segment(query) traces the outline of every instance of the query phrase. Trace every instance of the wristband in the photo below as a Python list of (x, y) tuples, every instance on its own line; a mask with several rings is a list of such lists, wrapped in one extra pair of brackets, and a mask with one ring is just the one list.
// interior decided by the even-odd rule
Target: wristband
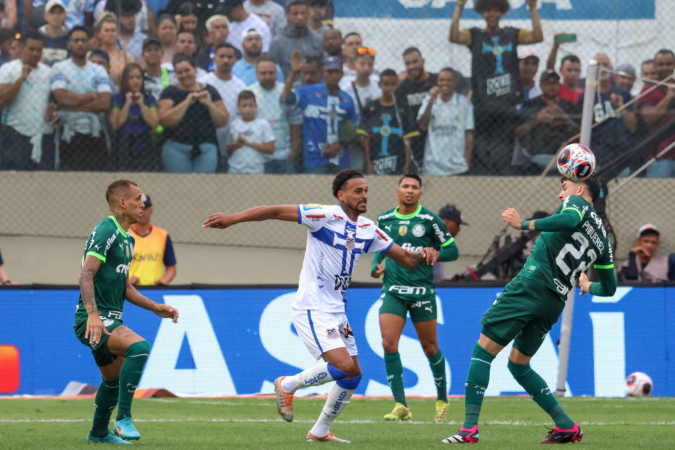
[(520, 230), (529, 230), (529, 225), (531, 221), (529, 220), (523, 220), (521, 223)]

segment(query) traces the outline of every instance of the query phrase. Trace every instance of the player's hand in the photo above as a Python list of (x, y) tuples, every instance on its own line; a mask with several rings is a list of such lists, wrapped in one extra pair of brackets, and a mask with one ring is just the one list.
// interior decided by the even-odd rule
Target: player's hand
[(28, 64), (23, 64), (22, 69), (21, 77), (23, 80), (27, 79), (30, 73), (33, 69), (33, 67)]
[(581, 289), (581, 295), (583, 295), (586, 293), (590, 292), (590, 287), (592, 283), (588, 280), (588, 278), (585, 273), (581, 272), (579, 279), (579, 285)]
[(203, 227), (206, 228), (210, 228), (225, 229), (237, 223), (232, 216), (220, 213), (209, 216), (210, 217), (204, 222)]
[(614, 93), (610, 95), (610, 101), (614, 107), (619, 108), (623, 106), (624, 105), (624, 101), (622, 96)]
[(379, 266), (378, 264), (376, 270), (371, 273), (371, 277), (376, 278), (380, 278), (384, 271), (384, 269), (383, 265), (380, 264)]
[(436, 98), (439, 93), (440, 89), (438, 86), (434, 86), (430, 89), (429, 94), (432, 98)]
[(667, 97), (671, 99), (674, 97), (675, 97), (675, 86), (669, 85), (667, 86), (666, 97)]
[(295, 50), (292, 54), (291, 59), (291, 72), (295, 73), (299, 73), (302, 69), (304, 65), (304, 62), (301, 54), (299, 50)]
[(421, 252), (422, 256), (425, 258), (427, 265), (434, 266), (440, 256), (437, 250), (433, 248), (429, 247), (425, 248), (423, 248)]
[(175, 323), (177, 323), (179, 316), (178, 310), (171, 306), (166, 304), (162, 304), (156, 303), (155, 306), (155, 314), (163, 318), (170, 318)]
[(631, 252), (635, 253), (637, 255), (642, 255), (647, 257), (651, 257), (652, 255), (651, 251), (645, 248), (640, 245), (637, 245), (631, 249)]
[(109, 336), (111, 335), (104, 326), (102, 321), (97, 312), (95, 313), (89, 313), (86, 328), (85, 335), (85, 339), (89, 338), (89, 344), (99, 344), (102, 334), (104, 333)]
[(521, 226), (523, 220), (519, 214), (515, 209), (511, 208), (507, 208), (502, 215), (502, 220), (515, 229), (520, 230)]

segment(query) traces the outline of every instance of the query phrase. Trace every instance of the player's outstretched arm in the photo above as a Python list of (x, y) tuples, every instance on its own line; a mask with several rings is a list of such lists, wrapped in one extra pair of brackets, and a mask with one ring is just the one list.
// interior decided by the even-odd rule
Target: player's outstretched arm
[(502, 219), (509, 225), (514, 228), (519, 230), (548, 231), (552, 232), (573, 229), (581, 222), (582, 218), (581, 212), (574, 208), (568, 208), (564, 209), (559, 213), (542, 219), (532, 220), (523, 220), (514, 208), (508, 208), (502, 215)]
[(297, 205), (277, 205), (275, 206), (262, 206), (249, 209), (233, 215), (228, 215), (220, 213), (212, 215), (203, 223), (203, 228), (215, 228), (224, 229), (239, 223), (272, 220), (277, 220), (293, 222), (298, 222), (299, 218)]
[(78, 279), (83, 303), (88, 315), (85, 337), (90, 339), (90, 344), (94, 343), (98, 344), (103, 333), (110, 335), (104, 326), (99, 314), (95, 298), (94, 284), (93, 280), (103, 260), (91, 255), (86, 257), (84, 262)]
[(136, 288), (132, 285), (127, 278), (127, 285), (125, 295), (126, 300), (135, 305), (142, 308), (153, 312), (160, 317), (165, 318), (171, 318), (175, 324), (177, 323), (179, 316), (178, 310), (169, 305), (157, 303), (140, 294)]
[(610, 297), (615, 294), (617, 286), (616, 276), (613, 265), (611, 268), (603, 269), (596, 267), (596, 271), (601, 282), (595, 282), (591, 283), (588, 279), (585, 273), (581, 273), (579, 280), (579, 285), (581, 289), (581, 294), (590, 293), (597, 296)]
[(389, 251), (384, 254), (404, 267), (410, 269), (414, 269), (425, 264), (433, 266), (437, 261), (439, 257), (438, 251), (431, 247), (427, 247), (418, 252), (406, 250), (396, 244), (394, 244)]

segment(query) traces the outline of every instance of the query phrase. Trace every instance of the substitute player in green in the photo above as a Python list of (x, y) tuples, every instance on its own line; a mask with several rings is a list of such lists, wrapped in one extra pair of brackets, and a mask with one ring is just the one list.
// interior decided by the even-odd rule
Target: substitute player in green
[[(103, 379), (96, 394), (93, 426), (87, 439), (88, 443), (131, 444), (123, 439), (138, 440), (141, 436), (131, 420), (131, 404), (150, 351), (149, 343), (124, 325), (122, 319), (125, 299), (140, 307), (151, 311), (163, 318), (170, 318), (177, 323), (178, 311), (169, 305), (155, 303), (142, 295), (128, 281), (128, 270), (133, 257), (134, 237), (127, 232), (132, 225), (137, 222), (144, 208), (141, 191), (133, 181), (119, 180), (112, 183), (105, 192), (111, 215), (101, 221), (87, 238), (79, 281), (81, 293), (75, 315), (74, 329), (77, 337), (82, 343), (92, 349), (92, 353)], [(113, 435), (108, 428), (111, 415), (117, 405), (118, 409)]]
[[(589, 292), (597, 296), (613, 296), (616, 289), (612, 250), (602, 221), (593, 208), (593, 202), (598, 198), (601, 188), (598, 178), (593, 175), (585, 181), (575, 182), (563, 178), (559, 197), (562, 203), (552, 216), (535, 220), (523, 220), (514, 209), (509, 208), (501, 215), (504, 221), (515, 229), (541, 231), (522, 270), (508, 285), (480, 320), (483, 326), (478, 343), (474, 347), (466, 385), (465, 420), (462, 428), (454, 435), (444, 439), (442, 443), (475, 443), (479, 440), (478, 420), (485, 391), (488, 385), (491, 363), (499, 352), (512, 341), (514, 342), (509, 358), (508, 367), (515, 379), (539, 406), (551, 416), (556, 425), (541, 443), (557, 445), (582, 441), (582, 430), (566, 413), (544, 381), (530, 366), (530, 361), (563, 311), (567, 295), (578, 278), (582, 294)], [(593, 265), (601, 282), (590, 283), (584, 272)]]
[[(413, 416), (406, 402), (403, 379), (403, 368), (398, 350), (399, 340), (409, 313), (424, 352), (429, 361), (437, 391), (435, 421), (446, 421), (449, 409), (444, 355), (438, 347), (437, 334), (437, 306), (431, 266), (409, 270), (394, 261), (388, 261), (385, 268), (381, 265), (384, 257), (377, 254), (372, 259), (371, 276), (378, 279), (384, 272), (384, 279), (379, 316), (383, 342), (385, 366), (388, 381), (395, 399), (395, 405), (392, 412), (384, 416), (385, 420), (408, 420)], [(452, 235), (448, 232), (442, 218), (418, 204), (422, 196), (422, 179), (417, 175), (409, 172), (400, 179), (396, 194), (399, 200), (399, 206), (380, 215), (377, 226), (386, 231), (396, 244), (407, 250), (418, 251), (427, 246), (439, 250), (439, 261), (452, 261), (457, 259), (459, 254)]]

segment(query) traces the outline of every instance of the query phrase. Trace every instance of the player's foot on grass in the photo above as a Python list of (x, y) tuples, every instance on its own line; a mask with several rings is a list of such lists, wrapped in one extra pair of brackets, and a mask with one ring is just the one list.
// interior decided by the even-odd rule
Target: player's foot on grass
[(384, 419), (388, 421), (407, 420), (412, 419), (412, 414), (408, 407), (407, 407), (401, 403), (396, 402), (394, 408), (392, 412), (385, 415)]
[(345, 440), (337, 437), (329, 432), (326, 436), (322, 437), (318, 437), (314, 435), (310, 432), (308, 432), (306, 440), (308, 442), (334, 442), (338, 443), (351, 444), (351, 441)]
[(441, 400), (437, 400), (435, 407), (435, 422), (443, 422), (447, 420), (449, 409), (449, 403)]
[(126, 440), (139, 440), (141, 436), (140, 432), (136, 428), (133, 423), (131, 418), (125, 415), (122, 420), (115, 421), (114, 426), (114, 435)]
[(286, 377), (279, 377), (274, 381), (278, 412), (283, 419), (288, 422), (292, 422), (294, 418), (293, 411), (293, 404), (294, 394), (284, 392), (281, 386), (281, 382)]
[(90, 432), (87, 439), (87, 443), (92, 444), (90, 443), (99, 444), (113, 444), (130, 445), (131, 443), (117, 437), (112, 434), (112, 432), (108, 431), (108, 436), (101, 438), (93, 437)]
[(550, 430), (545, 439), (539, 442), (541, 444), (560, 444), (573, 443), (580, 442), (583, 438), (583, 434), (581, 429), (576, 422), (571, 430), (563, 430), (556, 426), (554, 429)]
[(476, 425), (470, 429), (462, 428), (454, 435), (442, 440), (442, 443), (450, 444), (473, 443), (477, 443), (479, 439), (478, 425)]

